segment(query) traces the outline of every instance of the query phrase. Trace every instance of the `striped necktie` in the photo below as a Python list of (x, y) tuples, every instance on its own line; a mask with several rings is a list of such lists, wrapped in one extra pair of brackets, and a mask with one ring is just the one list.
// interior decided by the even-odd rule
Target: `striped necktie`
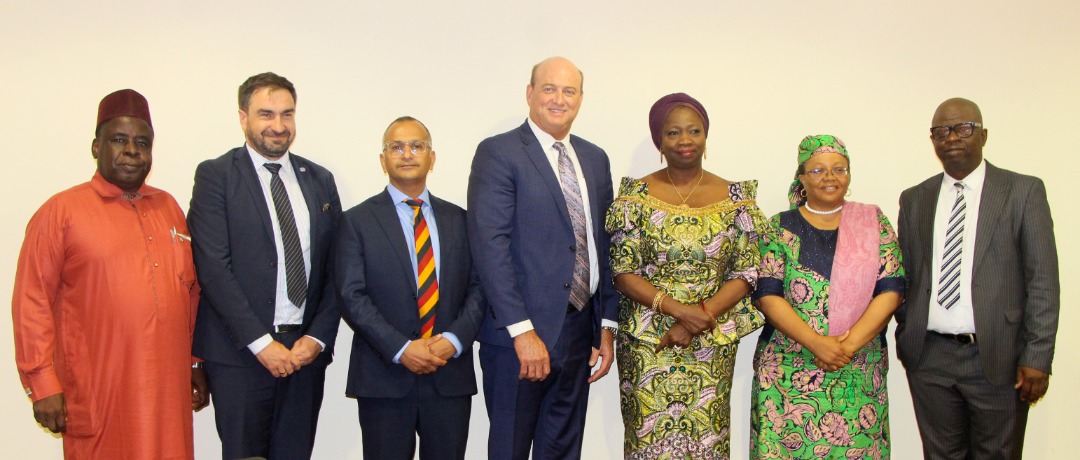
[(431, 338), (435, 320), (435, 312), (434, 308), (439, 298), (437, 274), (436, 275), (434, 256), (428, 227), (421, 209), (423, 201), (419, 199), (415, 200), (405, 200), (406, 204), (412, 208), (414, 216), (413, 222), (417, 267), (417, 301), (421, 326), (421, 338)]
[(560, 182), (571, 220), (575, 239), (575, 261), (570, 303), (579, 310), (583, 309), (589, 297), (590, 266), (584, 208), (576, 171), (562, 142), (555, 142), (554, 147), (558, 153), (558, 165)]
[(960, 295), (960, 279), (963, 248), (963, 235), (965, 226), (966, 210), (966, 203), (964, 195), (964, 184), (960, 182), (955, 182), (956, 198), (954, 202), (948, 223), (940, 271), (938, 295), (938, 303), (946, 309), (950, 308), (958, 302)]
[(303, 306), (307, 296), (307, 275), (300, 241), (290, 200), (282, 180), (279, 175), (282, 164), (267, 163), (263, 166), (270, 171), (272, 175), (270, 185), (272, 197), (278, 219), (278, 224), (281, 236), (285, 261), (285, 266), (287, 293), (289, 300), (298, 308)]

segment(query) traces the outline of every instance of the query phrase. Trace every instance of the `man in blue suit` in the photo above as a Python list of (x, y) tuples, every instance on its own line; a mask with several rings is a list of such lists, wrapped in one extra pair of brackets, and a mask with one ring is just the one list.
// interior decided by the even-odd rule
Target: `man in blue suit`
[[(478, 337), (486, 404), (490, 422), (488, 453), (491, 459), (528, 459), (531, 450), (533, 459), (580, 459), (589, 385), (608, 373), (613, 359), (613, 335), (617, 319), (617, 297), (609, 270), (609, 238), (604, 229), (604, 216), (613, 199), (609, 160), (602, 149), (569, 133), (583, 96), (581, 72), (566, 58), (554, 57), (535, 65), (525, 94), (531, 112), (522, 126), (480, 142), (473, 160), (468, 192), (468, 231), (473, 257), (489, 305)], [(599, 358), (600, 366), (589, 375)]]
[(437, 158), (427, 128), (413, 117), (401, 117), (391, 123), (384, 134), (380, 163), (390, 182), (385, 190), (344, 213), (336, 237), (335, 277), (342, 315), (354, 331), (346, 395), (357, 399), (365, 459), (411, 460), (415, 454), (417, 433), (420, 439), (420, 459), (464, 459), (471, 408), (471, 396), (477, 393), (471, 347), (483, 317), (480, 284), (472, 265), (466, 233), (465, 210), (430, 194), (425, 181)]
[(270, 72), (249, 77), (239, 88), (239, 117), (247, 144), (198, 165), (188, 217), (197, 272), (203, 291), (193, 339), (193, 354), (204, 359), (224, 458), (302, 459), (311, 455), (323, 392), (325, 369), (330, 361), (340, 319), (328, 271), (331, 245), (342, 209), (333, 177), (326, 169), (288, 151), (295, 135), (295, 87), (286, 79)]

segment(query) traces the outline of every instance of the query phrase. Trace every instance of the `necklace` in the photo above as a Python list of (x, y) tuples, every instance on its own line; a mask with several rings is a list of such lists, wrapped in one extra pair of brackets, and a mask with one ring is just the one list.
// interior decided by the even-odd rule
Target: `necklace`
[(669, 181), (674, 189), (681, 200), (680, 207), (685, 208), (690, 208), (686, 203), (699, 186), (703, 178), (704, 169), (702, 169), (696, 184), (689, 193), (685, 197), (681, 194), (671, 178), (670, 173), (668, 168), (665, 168), (665, 172)]
[(822, 211), (813, 209), (809, 204), (809, 202), (804, 203), (806, 210), (814, 214), (821, 215), (829, 215), (834, 214), (842, 210), (844, 206), (844, 203), (834, 209), (826, 211)]

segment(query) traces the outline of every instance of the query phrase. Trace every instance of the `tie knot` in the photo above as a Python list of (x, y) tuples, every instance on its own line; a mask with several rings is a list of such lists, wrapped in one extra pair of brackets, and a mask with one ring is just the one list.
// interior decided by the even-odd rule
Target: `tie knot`
[(559, 141), (554, 143), (553, 146), (559, 154), (567, 154), (565, 144), (564, 146), (563, 142)]
[(418, 199), (412, 200), (414, 199), (408, 199), (403, 201), (409, 206), (415, 209), (421, 207), (424, 202), (422, 200)]
[(965, 185), (962, 181), (958, 181), (953, 184), (955, 188), (958, 193), (962, 193), (964, 189)]
[(273, 163), (265, 163), (264, 166), (267, 169), (273, 174), (271, 175), (278, 175), (280, 170), (283, 166), (281, 164)]

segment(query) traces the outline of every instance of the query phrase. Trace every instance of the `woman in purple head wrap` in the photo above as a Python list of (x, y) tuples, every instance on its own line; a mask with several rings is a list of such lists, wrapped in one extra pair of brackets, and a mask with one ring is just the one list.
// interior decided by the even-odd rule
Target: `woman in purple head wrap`
[(625, 428), (624, 454), (629, 459), (728, 459), (730, 444), (730, 391), (738, 340), (763, 325), (763, 319), (747, 298), (756, 283), (759, 259), (758, 236), (764, 229), (765, 218), (755, 203), (757, 181), (731, 182), (703, 169), (710, 120), (702, 104), (689, 96), (678, 92), (659, 99), (650, 110), (649, 125), (653, 141), (668, 166), (640, 179), (623, 178), (619, 194), (606, 217), (606, 229), (611, 235), (611, 265), (617, 289), (621, 292), (617, 356), (621, 396), (621, 409)]
[(751, 458), (888, 458), (891, 450), (888, 424), (887, 353), (882, 333), (905, 292), (904, 274), (895, 232), (877, 206), (845, 201), (851, 177), (849, 155), (844, 143), (832, 135), (806, 136), (798, 148), (798, 166), (788, 195), (792, 208), (773, 217), (761, 243), (762, 262), (754, 298), (769, 322), (759, 337), (754, 360), (755, 375), (751, 407)]

